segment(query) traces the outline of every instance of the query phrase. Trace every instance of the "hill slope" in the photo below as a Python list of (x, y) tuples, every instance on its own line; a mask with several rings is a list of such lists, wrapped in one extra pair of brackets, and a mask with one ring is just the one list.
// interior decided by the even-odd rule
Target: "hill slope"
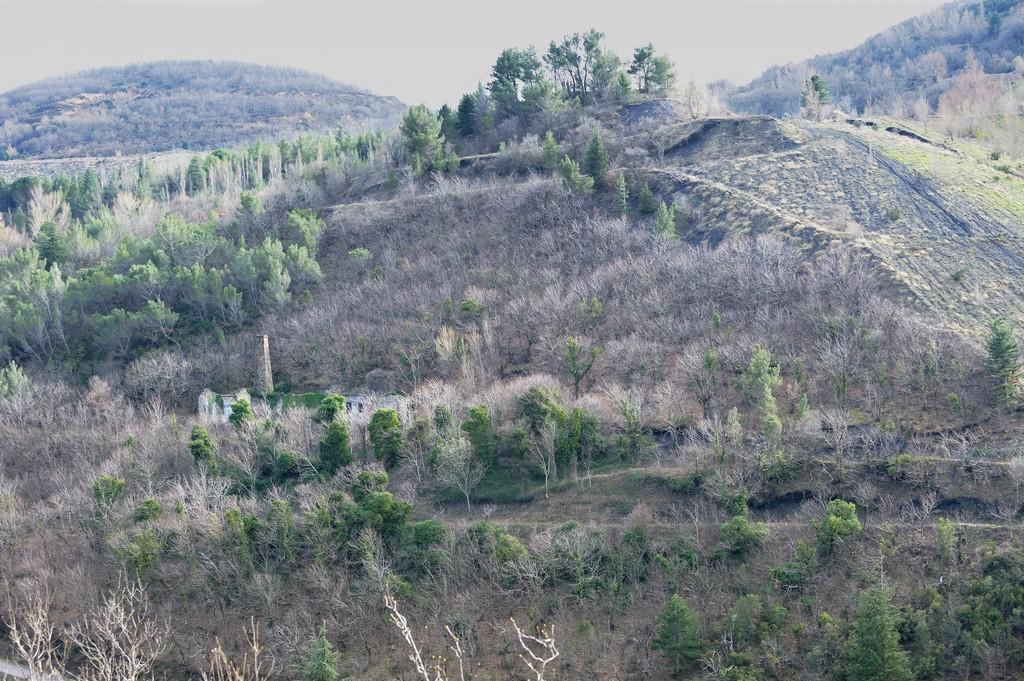
[[(172, 623), (158, 670), (169, 678), (198, 678), (214, 639), (239, 660), (240, 628), (260, 621), (276, 679), (297, 679), (317, 630), (342, 652), (341, 673), (358, 679), (409, 678), (401, 641), (381, 605), (381, 590), (394, 590), (424, 651), (445, 650), (444, 625), (465, 641), (473, 678), (522, 678), (508, 619), (554, 626), (561, 647), (555, 679), (678, 678), (654, 642), (660, 609), (677, 593), (697, 612), (702, 659), (727, 671), (719, 679), (834, 678), (845, 671), (842, 652), (855, 637), (856, 593), (885, 579), (907, 628), (896, 633), (920, 679), (1017, 679), (1024, 661), (1020, 535), (1021, 420), (995, 404), (979, 344), (945, 327), (987, 312), (956, 300), (957, 287), (976, 276), (994, 311), (1017, 311), (1023, 297), (997, 278), (1018, 279), (1019, 186), (970, 156), (882, 126), (785, 122), (759, 117), (681, 122), (668, 107), (641, 104), (623, 111), (571, 108), (488, 154), (471, 156), (432, 176), (405, 173), (400, 147), (287, 167), (252, 199), (201, 187), (158, 206), (139, 199), (108, 227), (89, 219), (63, 251), (41, 242), (60, 269), (9, 256), (2, 329), (32, 378), (0, 372), (0, 452), (9, 481), (0, 488), (0, 575), (17, 595), (45, 586), (59, 629), (89, 609), (120, 568), (145, 581), (154, 620)], [(238, 427), (196, 419), (195, 394), (249, 385), (252, 333), (270, 335), (276, 388), (296, 405), (316, 405), (325, 391), (369, 392), (372, 375), (411, 395), (413, 414), (399, 428), (353, 415), (349, 431), (303, 407), (238, 416)], [(537, 132), (552, 129), (555, 157), (585, 160), (596, 136), (604, 141), (612, 174), (626, 178), (618, 200), (609, 182), (574, 189), (549, 167)], [(39, 371), (44, 360), (105, 373), (84, 388)], [(448, 473), (471, 453), (477, 485), (460, 494)], [(653, 207), (661, 200), (678, 206), (676, 223), (656, 232)], [(942, 277), (945, 258), (970, 258), (974, 273)], [(187, 214), (151, 225), (168, 209)], [(87, 336), (95, 355), (77, 351)]]
[(833, 123), (822, 124), (754, 117), (700, 121), (667, 128), (664, 141), (667, 164), (654, 173), (662, 190), (686, 207), (691, 239), (716, 240), (735, 231), (778, 232), (792, 235), (816, 249), (845, 243), (864, 253), (904, 291), (953, 326), (978, 331), (978, 320), (1001, 314), (1021, 320), (1024, 310), (1024, 293), (1017, 284), (1024, 271), (1024, 237), (1019, 226), (1024, 218), (1024, 181), (1009, 169), (935, 142), (895, 125)]
[(987, 74), (1011, 74), (1014, 70), (1013, 60), (1024, 51), (1024, 7), (1020, 0), (1000, 0), (993, 2), (955, 2), (892, 27), (848, 51), (815, 57), (800, 63), (771, 67), (755, 80), (731, 93), (727, 101), (735, 110), (747, 113), (779, 115), (799, 111), (802, 83), (811, 74), (818, 73), (828, 82), (835, 102), (844, 110), (862, 112), (869, 108), (890, 110), (902, 106), (906, 111), (919, 96), (924, 96), (934, 108), (940, 96), (950, 88), (952, 79), (970, 67), (973, 56)]
[(33, 83), (0, 95), (0, 118), (6, 122), (0, 132), (0, 149), (11, 147), (22, 157), (97, 156), (162, 151), (181, 148), (206, 149), (237, 144), (259, 138), (274, 138), (304, 131), (315, 131), (341, 126), (352, 128), (393, 126), (405, 106), (393, 97), (383, 97), (301, 70), (229, 62), (169, 61), (93, 70)]

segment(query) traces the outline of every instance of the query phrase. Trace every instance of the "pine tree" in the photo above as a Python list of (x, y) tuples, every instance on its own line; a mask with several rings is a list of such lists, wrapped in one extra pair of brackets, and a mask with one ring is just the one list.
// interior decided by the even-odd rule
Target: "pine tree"
[(1012, 405), (1016, 400), (1018, 392), (1018, 382), (1021, 365), (1019, 353), (1019, 347), (1013, 336), (1012, 329), (1007, 321), (1003, 319), (994, 319), (990, 326), (990, 332), (986, 340), (986, 369), (996, 382), (995, 391), (1000, 402), (1006, 405)]
[(665, 203), (661, 201), (656, 213), (654, 227), (654, 231), (662, 236), (676, 237), (677, 235), (675, 224), (675, 210), (674, 206), (669, 206)]
[(580, 171), (579, 165), (567, 155), (562, 160), (559, 167), (561, 175), (566, 181), (572, 191), (576, 193), (587, 193), (593, 190), (594, 184), (594, 180), (591, 176), (583, 175)]
[(807, 80), (801, 94), (801, 103), (806, 116), (815, 120), (820, 121), (830, 98), (830, 94), (824, 80), (819, 75), (814, 75)]
[(614, 97), (617, 102), (625, 102), (629, 100), (632, 90), (631, 84), (626, 72), (620, 71), (616, 79), (614, 89)]
[(620, 172), (616, 180), (615, 195), (616, 193), (616, 203), (619, 208), (620, 212), (625, 217), (629, 211), (629, 195), (624, 172)]
[(436, 162), (443, 146), (442, 123), (440, 119), (424, 105), (418, 105), (409, 108), (404, 115), (400, 124), (400, 128), (405, 148), (409, 155), (411, 162), (415, 165), (417, 161), (425, 167)]
[(468, 136), (476, 133), (476, 104), (474, 96), (468, 93), (461, 97), (457, 110), (457, 129), (461, 136)]
[(543, 147), (544, 160), (544, 164), (547, 169), (554, 170), (558, 165), (558, 146), (552, 132), (548, 131), (545, 136)]
[(40, 256), (44, 261), (47, 267), (64, 264), (68, 260), (69, 252), (65, 236), (60, 232), (53, 222), (48, 221), (42, 225), (36, 237), (36, 246)]
[(651, 214), (655, 212), (657, 207), (655, 203), (653, 194), (647, 182), (644, 182), (639, 195), (639, 209), (642, 214)]
[(327, 638), (326, 627), (322, 625), (318, 634), (311, 642), (308, 650), (306, 659), (302, 666), (302, 681), (335, 681), (339, 679), (338, 667), (340, 655), (333, 648)]
[(587, 151), (585, 162), (585, 167), (586, 173), (592, 177), (597, 188), (601, 189), (607, 186), (607, 180), (610, 169), (610, 165), (609, 156), (603, 140), (599, 134), (595, 133), (593, 136)]
[(773, 394), (770, 388), (766, 386), (764, 390), (761, 405), (761, 425), (762, 433), (768, 442), (772, 449), (777, 449), (781, 441), (782, 423), (778, 413), (776, 402)]
[(861, 594), (852, 633), (848, 640), (845, 653), (846, 677), (847, 681), (913, 681), (913, 675), (910, 670), (906, 653), (900, 646), (897, 628), (897, 615), (891, 601), (891, 596), (888, 590), (880, 586), (869, 589)]
[(671, 597), (660, 613), (656, 628), (656, 635), (651, 644), (653, 649), (660, 652), (666, 660), (673, 675), (679, 677), (688, 669), (701, 653), (702, 647), (697, 635), (696, 618), (683, 598), (676, 594)]

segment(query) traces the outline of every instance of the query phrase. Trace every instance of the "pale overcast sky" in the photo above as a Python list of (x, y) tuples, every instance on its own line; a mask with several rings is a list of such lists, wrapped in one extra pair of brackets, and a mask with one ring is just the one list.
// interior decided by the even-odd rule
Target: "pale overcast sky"
[(0, 0), (0, 92), (45, 77), (95, 67), (161, 59), (225, 59), (300, 67), (412, 103), (424, 102), (436, 107), (485, 80), (495, 57), (502, 47), (535, 45), (540, 53), (551, 39), (593, 26), (606, 33), (608, 44), (626, 58), (635, 46), (649, 42), (675, 59), (682, 79), (747, 81), (768, 66), (848, 48), (893, 24), (944, 4), (935, 0), (487, 0), (69, 0)]

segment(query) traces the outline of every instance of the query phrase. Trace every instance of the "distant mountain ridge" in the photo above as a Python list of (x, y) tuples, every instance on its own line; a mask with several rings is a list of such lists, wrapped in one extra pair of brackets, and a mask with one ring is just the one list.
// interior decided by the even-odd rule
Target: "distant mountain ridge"
[(731, 108), (739, 112), (780, 116), (797, 112), (800, 106), (800, 91), (806, 78), (816, 73), (826, 79), (836, 105), (845, 110), (858, 113), (870, 110), (909, 110), (915, 100), (923, 96), (934, 109), (942, 94), (949, 89), (952, 79), (976, 63), (988, 74), (1009, 74), (1015, 71), (1014, 60), (1024, 53), (1024, 0), (961, 0), (908, 20), (872, 37), (853, 49), (833, 54), (817, 56), (799, 63), (773, 66), (750, 83), (728, 92), (726, 99)]
[(238, 144), (259, 138), (278, 137), (342, 126), (348, 128), (393, 127), (405, 107), (397, 98), (382, 96), (299, 69), (217, 61), (164, 61), (90, 70), (35, 82), (0, 94), (0, 150), (17, 157), (95, 156), (165, 151), (175, 149), (207, 149)]

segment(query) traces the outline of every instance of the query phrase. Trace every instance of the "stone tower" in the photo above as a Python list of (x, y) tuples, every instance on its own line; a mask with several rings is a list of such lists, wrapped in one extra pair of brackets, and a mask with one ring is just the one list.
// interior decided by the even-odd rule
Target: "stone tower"
[(269, 339), (267, 335), (257, 335), (254, 360), (254, 386), (256, 390), (265, 394), (273, 393), (274, 389), (269, 344)]

